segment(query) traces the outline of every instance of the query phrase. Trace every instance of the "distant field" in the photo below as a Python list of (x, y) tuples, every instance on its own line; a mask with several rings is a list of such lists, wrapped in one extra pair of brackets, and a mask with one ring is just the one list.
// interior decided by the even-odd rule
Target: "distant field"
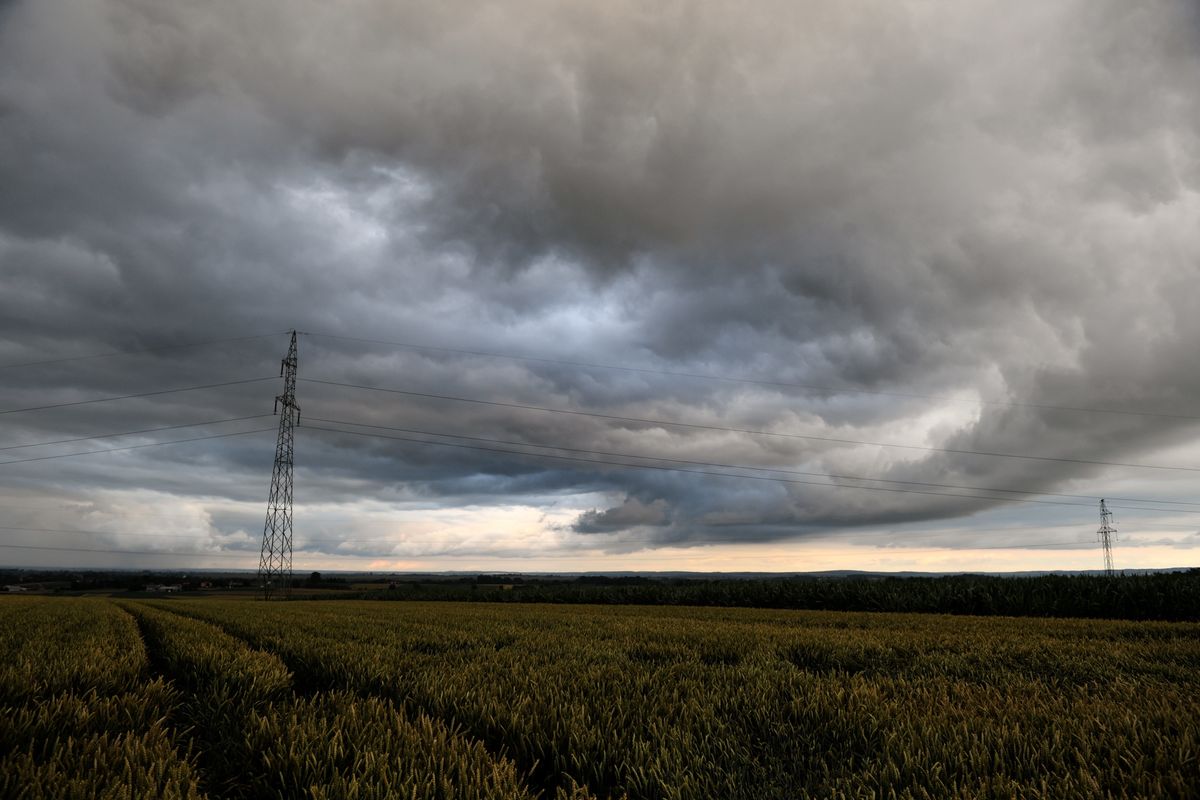
[(0, 796), (36, 798), (132, 797), (427, 798), (1057, 798), (1200, 797), (1200, 624), (669, 607), (330, 601), (267, 603), (245, 600), (126, 600), (19, 597), (0, 599), (0, 703)]

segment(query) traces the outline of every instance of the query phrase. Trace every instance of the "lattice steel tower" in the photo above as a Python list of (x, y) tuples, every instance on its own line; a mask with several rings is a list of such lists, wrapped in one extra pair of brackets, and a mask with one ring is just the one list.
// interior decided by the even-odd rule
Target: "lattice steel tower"
[(1112, 512), (1107, 508), (1105, 500), (1101, 498), (1100, 503), (1101, 526), (1098, 530), (1098, 538), (1102, 546), (1104, 556), (1105, 572), (1107, 576), (1114, 576), (1114, 571), (1112, 552), (1112, 542), (1117, 539), (1117, 530), (1112, 524)]
[(297, 373), (297, 333), (292, 331), (288, 353), (281, 365), (281, 375), (284, 379), (284, 393), (276, 397), (275, 412), (280, 418), (275, 458), (263, 536), (258, 578), (264, 599), (289, 595), (292, 577), (293, 459), (294, 427), (299, 424), (300, 410), (295, 401)]

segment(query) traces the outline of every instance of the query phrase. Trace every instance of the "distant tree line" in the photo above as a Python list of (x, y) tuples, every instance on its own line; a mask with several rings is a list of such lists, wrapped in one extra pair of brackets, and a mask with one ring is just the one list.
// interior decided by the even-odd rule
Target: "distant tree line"
[(1200, 620), (1200, 568), (1182, 572), (1109, 576), (1079, 575), (1052, 575), (1029, 577), (965, 576), (932, 577), (737, 579), (669, 579), (542, 581), (515, 582), (510, 576), (504, 589), (487, 587), (475, 582), (415, 583), (395, 582), (386, 590), (340, 593), (339, 598), (394, 600), (456, 600), (494, 602), (673, 605), (1020, 616), (1104, 618), (1140, 620)]

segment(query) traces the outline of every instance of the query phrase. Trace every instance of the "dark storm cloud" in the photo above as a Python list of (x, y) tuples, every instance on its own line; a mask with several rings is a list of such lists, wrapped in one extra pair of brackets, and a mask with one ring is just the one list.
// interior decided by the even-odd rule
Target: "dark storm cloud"
[[(1189, 412), (1200, 382), (1190, 365), (1200, 338), (1200, 227), (1200, 26), (1193, 2), (1057, 2), (1019, 8), (995, 2), (758, 4), (506, 3), (202, 4), (148, 0), (17, 3), (0, 14), (0, 364), (289, 328), (824, 386), (806, 390), (388, 348), (313, 336), (301, 339), (302, 376), (703, 425), (1090, 460), (1129, 461), (1193, 436), (1188, 419), (1063, 412), (1050, 406)], [(302, 472), (312, 502), (352, 503), (367, 495), (439, 505), (545, 503), (560, 495), (603, 495), (609, 504), (578, 516), (575, 533), (676, 543), (766, 540), (844, 526), (956, 517), (990, 505), (980, 500), (849, 490), (610, 467), (311, 431), (302, 433)], [(605, 452), (1036, 491), (1089, 483), (1097, 467), (751, 436), (376, 394), (301, 383), (305, 415), (421, 430)], [(183, 497), (255, 501), (265, 489), (269, 434), (123, 455), (115, 471), (99, 456), (1, 468), (0, 484), (19, 492), (50, 484), (65, 494), (136, 485)], [(275, 374), (285, 338), (4, 371), (3, 409)], [(274, 383), (2, 417), (6, 439), (20, 443), (268, 412)], [(978, 403), (1009, 398), (1043, 407)]]

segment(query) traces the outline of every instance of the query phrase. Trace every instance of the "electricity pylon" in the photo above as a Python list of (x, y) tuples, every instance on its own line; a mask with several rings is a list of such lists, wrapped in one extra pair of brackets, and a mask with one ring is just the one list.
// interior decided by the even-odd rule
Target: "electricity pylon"
[(1101, 498), (1100, 503), (1101, 525), (1098, 531), (1098, 538), (1102, 546), (1105, 566), (1105, 572), (1107, 576), (1114, 576), (1114, 569), (1112, 551), (1112, 542), (1117, 539), (1117, 530), (1112, 524), (1112, 512), (1107, 508), (1105, 500)]
[(263, 598), (269, 600), (276, 594), (289, 595), (292, 576), (293, 460), (294, 427), (299, 424), (300, 410), (295, 401), (297, 373), (297, 333), (293, 330), (288, 352), (281, 365), (281, 375), (284, 379), (284, 392), (275, 399), (275, 413), (280, 416), (276, 451), (263, 536), (258, 578)]

